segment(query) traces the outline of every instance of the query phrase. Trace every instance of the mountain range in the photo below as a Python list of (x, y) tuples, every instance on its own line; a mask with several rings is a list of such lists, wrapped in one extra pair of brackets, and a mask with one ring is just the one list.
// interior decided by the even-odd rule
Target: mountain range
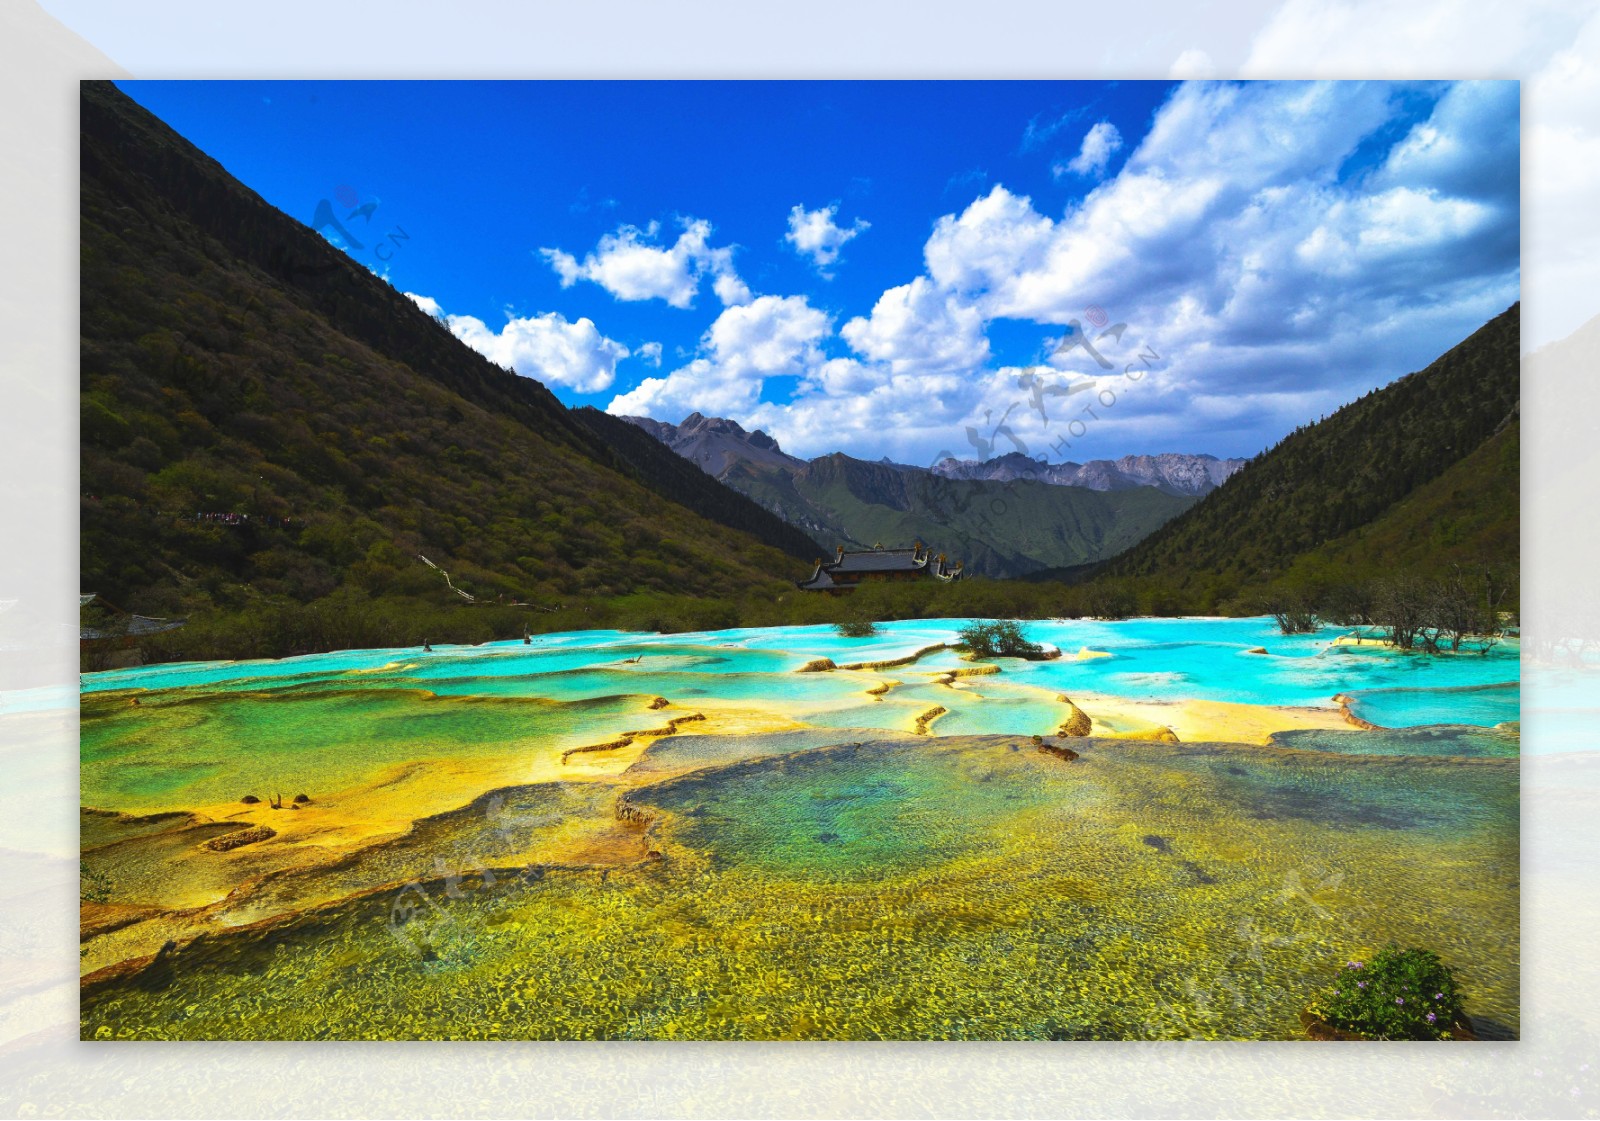
[(979, 462), (945, 459), (931, 468), (853, 458), (841, 453), (805, 460), (788, 454), (765, 431), (747, 431), (734, 420), (693, 413), (677, 424), (636, 416), (623, 417), (718, 479), (819, 540), (854, 548), (922, 539), (962, 560), (970, 573), (1008, 578), (1059, 566), (1076, 566), (1106, 559), (1142, 538), (1222, 482), (1245, 462), (1202, 455), (1128, 456), (1115, 461), (1050, 464), (1014, 453)]
[[(1517, 566), (1518, 307), (1513, 306), (1431, 365), (1300, 429), (1249, 462), (1172, 454), (1050, 466), (1019, 455), (921, 468), (836, 454), (805, 461), (729, 420), (693, 415), (678, 425), (566, 407), (538, 381), (495, 366), (366, 267), (260, 197), (108, 82), (81, 86), (81, 588), (129, 613), (190, 621), (161, 635), (156, 657), (248, 657), (315, 649), (506, 638), (533, 628), (732, 626), (746, 618), (823, 620), (832, 607), (793, 588), (813, 560), (837, 547), (926, 543), (978, 575), (1137, 583), (1153, 611), (1207, 611), (1245, 608), (1250, 591), (1284, 579), (1310, 584), (1460, 563)], [(1060, 613), (1073, 589), (962, 580), (924, 608), (954, 614)]]
[(1157, 455), (1127, 455), (1115, 460), (1095, 460), (1084, 463), (1065, 462), (1054, 464), (1014, 452), (980, 461), (945, 458), (933, 467), (933, 472), (949, 478), (1006, 481), (1026, 479), (1052, 484), (1108, 491), (1151, 485), (1169, 494), (1196, 497), (1210, 493), (1246, 464), (1245, 459), (1222, 459), (1206, 454), (1161, 453)]
[[(928, 471), (948, 479), (1005, 482), (1021, 480), (1107, 491), (1151, 485), (1171, 495), (1199, 497), (1212, 491), (1246, 463), (1245, 459), (1222, 459), (1206, 454), (1127, 455), (1115, 460), (1095, 460), (1081, 464), (1069, 461), (1055, 464), (1014, 452), (981, 460), (944, 459), (927, 469), (881, 459), (877, 462), (907, 472)], [(623, 416), (716, 478), (724, 478), (737, 462), (798, 471), (809, 461), (784, 453), (776, 440), (762, 430), (748, 431), (731, 418), (706, 417), (695, 411), (677, 425), (642, 416)]]

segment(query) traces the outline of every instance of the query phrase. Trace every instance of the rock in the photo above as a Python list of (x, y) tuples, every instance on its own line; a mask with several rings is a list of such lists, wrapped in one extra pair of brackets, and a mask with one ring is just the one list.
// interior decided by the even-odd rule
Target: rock
[(299, 805), (308, 804), (312, 801), (305, 793), (299, 793), (293, 797), (293, 803)]
[(1081, 758), (1080, 754), (1069, 748), (1040, 742), (1038, 746), (1039, 751), (1059, 758), (1066, 762), (1071, 762)]
[(1092, 720), (1070, 700), (1066, 700), (1069, 710), (1069, 715), (1067, 720), (1061, 724), (1057, 731), (1057, 735), (1069, 737), (1084, 737), (1090, 734), (1092, 726)]
[(1247, 650), (1243, 652), (1247, 654), (1264, 655), (1269, 654), (1265, 647), (1258, 646)]
[(258, 804), (262, 801), (260, 798), (252, 794), (246, 794), (241, 800), (241, 804), (251, 805)]
[(655, 696), (649, 703), (647, 707), (651, 710), (658, 710), (667, 707), (670, 703), (665, 697), (659, 696)]
[(830, 658), (822, 657), (810, 661), (795, 671), (801, 673), (834, 671), (837, 667)]

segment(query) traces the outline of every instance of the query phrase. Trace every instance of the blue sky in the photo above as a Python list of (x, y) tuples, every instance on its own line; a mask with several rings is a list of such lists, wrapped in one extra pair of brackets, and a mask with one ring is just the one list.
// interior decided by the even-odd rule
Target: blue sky
[[(944, 450), (967, 457), (1021, 450), (1055, 461), (1172, 450), (1251, 455), (1300, 425), (1427, 362), (1518, 298), (1518, 89), (1516, 83), (1132, 83), (128, 82), (119, 85), (284, 212), (310, 224), (325, 199), (359, 249), (328, 225), (322, 232), (497, 362), (545, 382), (565, 401), (677, 422), (694, 409), (767, 429), (795, 454), (849, 453), (925, 464)], [(1105, 364), (1071, 344), (1074, 319)]]

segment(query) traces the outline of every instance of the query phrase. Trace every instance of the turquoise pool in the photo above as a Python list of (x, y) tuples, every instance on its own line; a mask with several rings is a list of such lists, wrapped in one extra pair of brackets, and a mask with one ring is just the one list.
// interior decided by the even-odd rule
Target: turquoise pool
[[(569, 632), (475, 646), (357, 650), (275, 660), (171, 664), (82, 675), (82, 691), (205, 687), (210, 690), (294, 688), (335, 684), (428, 689), (442, 694), (546, 697), (563, 701), (635, 692), (748, 701), (771, 698), (812, 710), (838, 708), (838, 723), (852, 723), (872, 702), (859, 699), (858, 678), (792, 672), (822, 656), (840, 665), (895, 660), (942, 643), (954, 643), (966, 619), (929, 619), (883, 624), (871, 639), (846, 639), (827, 626), (742, 629), (667, 635), (605, 631)], [(1488, 726), (1520, 719), (1519, 650), (1513, 641), (1484, 654), (1428, 656), (1335, 644), (1346, 629), (1329, 627), (1310, 635), (1282, 637), (1269, 617), (1043, 621), (1026, 624), (1030, 639), (1063, 650), (1061, 660), (1033, 662), (1005, 660), (1005, 688), (1033, 686), (1058, 692), (1094, 692), (1147, 700), (1210, 700), (1272, 705), (1329, 706), (1336, 694), (1350, 694), (1359, 716), (1390, 728), (1452, 723)], [(876, 674), (915, 686), (918, 673), (960, 665), (946, 652)], [(1010, 730), (977, 726), (982, 706), (969, 712), (953, 704), (944, 726), (966, 732)], [(990, 707), (996, 718), (1021, 714), (1032, 723), (1031, 701)], [(1080, 649), (1109, 655), (1079, 660)]]

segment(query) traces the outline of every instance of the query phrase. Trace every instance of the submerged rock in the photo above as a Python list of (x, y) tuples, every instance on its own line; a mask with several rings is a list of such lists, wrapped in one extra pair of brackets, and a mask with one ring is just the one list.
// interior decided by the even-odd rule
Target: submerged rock
[(225, 834), (205, 842), (203, 847), (216, 852), (224, 852), (269, 839), (277, 835), (276, 830), (264, 825), (258, 825)]
[(1069, 763), (1081, 758), (1079, 753), (1069, 748), (1041, 742), (1038, 746), (1038, 751), (1051, 755)]
[(914, 733), (920, 735), (929, 735), (929, 725), (940, 716), (949, 711), (943, 706), (935, 705), (926, 710), (917, 717), (914, 723)]

